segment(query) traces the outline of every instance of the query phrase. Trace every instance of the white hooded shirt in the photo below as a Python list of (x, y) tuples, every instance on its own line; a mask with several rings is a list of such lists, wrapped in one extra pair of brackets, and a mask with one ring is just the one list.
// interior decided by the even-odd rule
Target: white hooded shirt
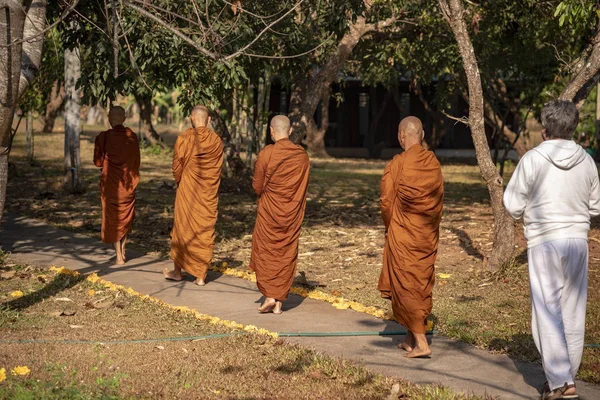
[(525, 154), (520, 160), (504, 193), (504, 205), (511, 216), (515, 219), (523, 217), (525, 237), (530, 248), (545, 242), (560, 239), (583, 239), (587, 240), (591, 217), (600, 215), (600, 187), (597, 167), (591, 156), (579, 145), (571, 140), (547, 140)]

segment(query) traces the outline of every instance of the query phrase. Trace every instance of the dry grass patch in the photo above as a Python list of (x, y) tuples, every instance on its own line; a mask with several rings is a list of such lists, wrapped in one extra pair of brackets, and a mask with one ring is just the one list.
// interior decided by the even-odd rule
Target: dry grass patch
[[(288, 345), (267, 335), (250, 334), (209, 323), (151, 301), (120, 291), (107, 290), (104, 286), (91, 283), (83, 276), (59, 274), (52, 270), (6, 264), (0, 270), (3, 277), (0, 283), (0, 367), (9, 371), (18, 366), (26, 366), (30, 371), (23, 376), (8, 375), (6, 381), (0, 383), (0, 398), (36, 399), (115, 399), (119, 398), (176, 399), (319, 399), (373, 399), (388, 398), (397, 381), (371, 372), (353, 363), (328, 357), (300, 347)], [(402, 394), (414, 399), (466, 399), (440, 387), (420, 387), (401, 381), (395, 388), (396, 396)], [(205, 336), (192, 340), (190, 336)], [(230, 334), (222, 337), (206, 336)]]

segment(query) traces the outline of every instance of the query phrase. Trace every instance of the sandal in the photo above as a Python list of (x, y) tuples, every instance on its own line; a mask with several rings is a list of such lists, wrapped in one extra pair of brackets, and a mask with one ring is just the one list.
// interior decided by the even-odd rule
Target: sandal
[(543, 387), (542, 392), (542, 396), (541, 394), (540, 400), (561, 400), (563, 399), (568, 400), (572, 400), (579, 399), (579, 396), (576, 394), (564, 394), (571, 389), (575, 389), (575, 384), (570, 384), (565, 383), (564, 386), (550, 391), (550, 389), (547, 381)]

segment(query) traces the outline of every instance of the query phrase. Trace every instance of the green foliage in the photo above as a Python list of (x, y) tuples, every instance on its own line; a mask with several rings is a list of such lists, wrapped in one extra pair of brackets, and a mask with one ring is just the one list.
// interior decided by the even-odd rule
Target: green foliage
[(582, 0), (566, 0), (559, 3), (554, 13), (554, 17), (558, 17), (560, 27), (566, 24), (574, 26), (587, 27), (596, 17), (600, 17), (600, 10), (596, 1)]
[(21, 110), (25, 112), (30, 111), (40, 114), (44, 114), (46, 105), (50, 100), (51, 92), (54, 82), (60, 83), (64, 81), (64, 53), (60, 31), (56, 27), (47, 33), (43, 49), (41, 65), (33, 81), (29, 86), (25, 94), (21, 97), (19, 105)]

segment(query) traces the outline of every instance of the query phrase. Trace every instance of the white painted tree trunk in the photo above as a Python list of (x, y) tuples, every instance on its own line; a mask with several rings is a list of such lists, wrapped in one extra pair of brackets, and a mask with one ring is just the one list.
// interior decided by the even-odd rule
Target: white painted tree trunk
[[(20, 1), (0, 1), (0, 44), (4, 45), (0, 50), (0, 219), (4, 209), (8, 176), (8, 164), (9, 148), (14, 114), (19, 98), (25, 91), (40, 65), (43, 40), (38, 40), (22, 43), (21, 39), (35, 36), (45, 27), (46, 21), (45, 17), (47, 4), (46, 0)], [(39, 39), (44, 39), (42, 34)]]
[(81, 90), (76, 88), (77, 82), (81, 76), (79, 48), (65, 49), (65, 104), (64, 108), (65, 116), (64, 166), (65, 168), (65, 187), (72, 192), (78, 192), (82, 189), (81, 182), (80, 138), (81, 128), (81, 119), (80, 115), (81, 107)]

